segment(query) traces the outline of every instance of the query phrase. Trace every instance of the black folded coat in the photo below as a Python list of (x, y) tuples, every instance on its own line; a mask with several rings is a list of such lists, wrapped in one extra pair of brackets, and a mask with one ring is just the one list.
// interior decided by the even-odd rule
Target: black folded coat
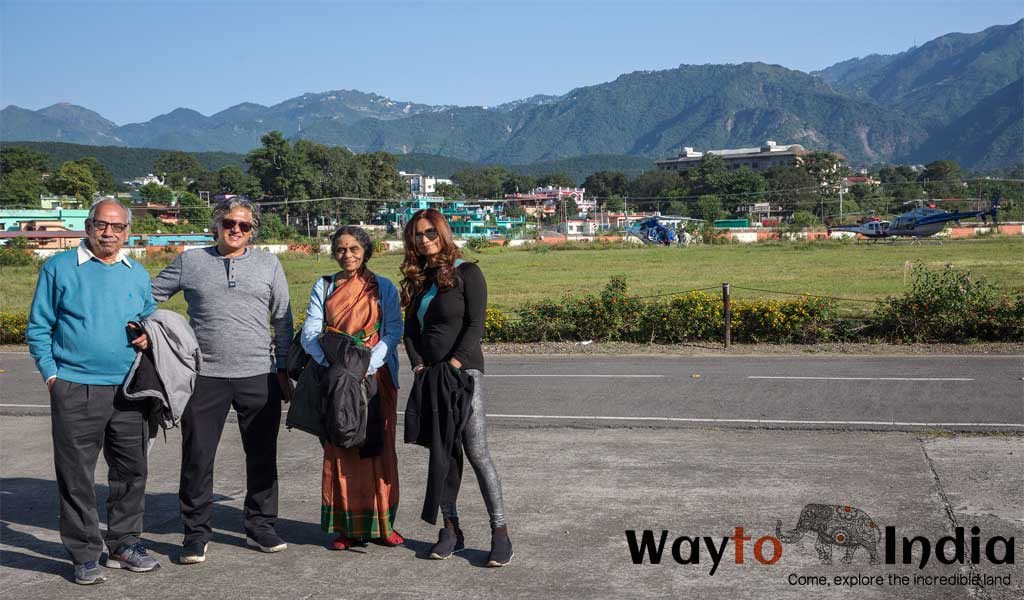
[(405, 413), (404, 441), (427, 447), (430, 451), (428, 466), (427, 486), (421, 515), (422, 519), (432, 524), (436, 524), (438, 508), (442, 499), (458, 488), (462, 467), (462, 433), (472, 410), (471, 405), (474, 389), (474, 379), (467, 373), (444, 362), (419, 371), (410, 391)]

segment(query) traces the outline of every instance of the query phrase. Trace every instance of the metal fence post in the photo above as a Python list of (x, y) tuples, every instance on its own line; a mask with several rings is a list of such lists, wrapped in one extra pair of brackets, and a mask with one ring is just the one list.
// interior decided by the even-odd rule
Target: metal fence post
[(722, 291), (724, 318), (724, 344), (726, 348), (729, 348), (731, 344), (731, 313), (730, 290), (730, 283), (722, 283)]

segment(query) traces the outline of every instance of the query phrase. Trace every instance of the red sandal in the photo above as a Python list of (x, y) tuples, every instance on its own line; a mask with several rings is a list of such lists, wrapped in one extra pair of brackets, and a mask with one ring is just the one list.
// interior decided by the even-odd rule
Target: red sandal
[(330, 545), (331, 549), (340, 551), (345, 550), (359, 544), (359, 542), (344, 535), (339, 535)]
[(405, 540), (397, 531), (393, 531), (390, 536), (384, 538), (380, 538), (380, 543), (385, 546), (396, 547), (404, 544)]

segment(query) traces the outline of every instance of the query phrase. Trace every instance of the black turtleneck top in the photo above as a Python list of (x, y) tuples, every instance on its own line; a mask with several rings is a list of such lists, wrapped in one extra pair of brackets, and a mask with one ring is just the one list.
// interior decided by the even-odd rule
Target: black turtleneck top
[(418, 312), (432, 285), (436, 283), (437, 268), (426, 269), (427, 291), (413, 298), (411, 304), (406, 309), (404, 331), (404, 345), (413, 368), (419, 365), (433, 365), (454, 358), (460, 362), (463, 369), (485, 370), (481, 344), (484, 333), (487, 299), (486, 282), (480, 269), (475, 263), (463, 262), (456, 267), (458, 277), (456, 287), (443, 291), (438, 291), (428, 303), (421, 328)]

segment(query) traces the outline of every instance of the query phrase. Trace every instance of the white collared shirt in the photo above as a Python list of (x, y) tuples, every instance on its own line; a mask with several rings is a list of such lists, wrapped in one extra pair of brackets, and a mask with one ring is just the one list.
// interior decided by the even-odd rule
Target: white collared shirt
[[(77, 263), (79, 266), (94, 258), (100, 260), (91, 250), (88, 246), (87, 240), (82, 239), (77, 249)], [(123, 262), (128, 268), (132, 268), (132, 264), (123, 248), (118, 251), (118, 252), (115, 262)]]

